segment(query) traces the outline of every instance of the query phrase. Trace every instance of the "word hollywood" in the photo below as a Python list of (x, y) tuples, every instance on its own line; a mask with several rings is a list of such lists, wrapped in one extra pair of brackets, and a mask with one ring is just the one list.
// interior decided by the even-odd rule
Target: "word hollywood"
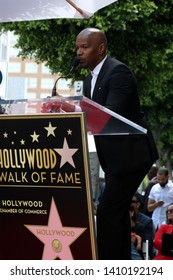
[(12, 168), (17, 169), (15, 168), (22, 169), (26, 168), (33, 169), (37, 168), (40, 169), (44, 168), (47, 169), (52, 169), (56, 166), (57, 162), (57, 158), (56, 154), (52, 149), (48, 149), (46, 148), (42, 149), (38, 148), (39, 149), (0, 149), (0, 167), (8, 169), (8, 168)]

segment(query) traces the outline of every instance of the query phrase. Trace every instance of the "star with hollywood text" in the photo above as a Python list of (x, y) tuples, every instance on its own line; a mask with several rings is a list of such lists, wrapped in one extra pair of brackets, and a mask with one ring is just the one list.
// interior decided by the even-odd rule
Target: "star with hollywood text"
[(66, 162), (67, 162), (75, 168), (75, 166), (72, 156), (79, 150), (74, 148), (69, 148), (66, 138), (64, 138), (63, 148), (62, 149), (54, 148), (55, 151), (60, 155), (61, 155), (60, 169)]
[(45, 226), (41, 225), (25, 225), (26, 228), (37, 237), (40, 241), (44, 243), (44, 247), (42, 256), (42, 260), (53, 260), (57, 258), (57, 257), (62, 260), (73, 260), (73, 256), (71, 251), (70, 246), (73, 242), (79, 238), (87, 228), (72, 227), (64, 226), (62, 224), (59, 213), (56, 206), (54, 199), (52, 198), (48, 222), (48, 225)]

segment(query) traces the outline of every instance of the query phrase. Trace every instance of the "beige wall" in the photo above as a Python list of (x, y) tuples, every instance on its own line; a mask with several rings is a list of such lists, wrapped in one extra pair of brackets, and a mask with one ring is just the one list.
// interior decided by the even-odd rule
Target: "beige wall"
[[(36, 64), (34, 60), (27, 59), (23, 61), (21, 58), (11, 57), (9, 59), (8, 73), (8, 77), (17, 77), (26, 78), (27, 90), (27, 98), (33, 97), (36, 98), (41, 98), (52, 95), (51, 94), (51, 92), (55, 82), (58, 77), (58, 75), (53, 75), (50, 73), (45, 73), (45, 71), (43, 71), (43, 64), (37, 64), (36, 66), (37, 70), (38, 71), (29, 73), (26, 69), (26, 65), (33, 64), (31, 65)], [(58, 89), (59, 94), (73, 94), (73, 89)], [(13, 65), (13, 70), (15, 65), (15, 64), (19, 66), (20, 63), (20, 71), (12, 71), (9, 69), (11, 69), (10, 65)], [(33, 85), (29, 86), (29, 79), (36, 79), (36, 86), (32, 87), (32, 86)], [(43, 80), (45, 80), (44, 87), (42, 84)], [(46, 85), (46, 79), (47, 81), (47, 88)]]

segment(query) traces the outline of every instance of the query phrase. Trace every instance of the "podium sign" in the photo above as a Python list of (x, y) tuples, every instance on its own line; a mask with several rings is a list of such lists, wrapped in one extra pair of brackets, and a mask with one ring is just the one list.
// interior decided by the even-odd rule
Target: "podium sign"
[(88, 152), (85, 131), (86, 131), (84, 113), (70, 113), (66, 114), (18, 115), (4, 115), (0, 117), (0, 223), (1, 227), (0, 234), (0, 259), (24, 259), (37, 259), (52, 260), (56, 259), (65, 260), (88, 260), (96, 259), (95, 236), (94, 220), (92, 210), (92, 204), (88, 163)]
[(83, 260), (96, 259), (94, 220), (92, 210), (92, 201), (91, 188), (88, 164), (88, 153), (86, 137), (86, 131), (92, 135), (118, 135), (145, 134), (148, 130), (83, 96), (75, 96), (66, 98), (61, 97), (33, 100), (0, 100), (1, 111), (0, 122), (0, 193), (1, 197), (0, 202), (0, 259), (53, 259), (70, 260), (74, 259)]

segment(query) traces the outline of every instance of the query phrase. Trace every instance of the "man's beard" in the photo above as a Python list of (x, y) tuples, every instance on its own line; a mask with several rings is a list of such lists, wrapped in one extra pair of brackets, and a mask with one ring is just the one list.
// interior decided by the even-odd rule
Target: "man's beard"
[(168, 182), (168, 181), (164, 183), (160, 183), (161, 188), (162, 187), (166, 187), (165, 186)]

